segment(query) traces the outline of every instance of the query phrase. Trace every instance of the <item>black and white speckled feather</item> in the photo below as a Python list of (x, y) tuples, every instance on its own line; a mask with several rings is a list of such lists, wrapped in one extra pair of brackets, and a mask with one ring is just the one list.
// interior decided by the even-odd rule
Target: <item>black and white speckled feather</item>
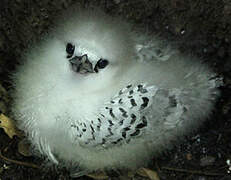
[(74, 130), (71, 131), (74, 138), (83, 146), (102, 146), (105, 148), (117, 145), (122, 145), (120, 144), (124, 142), (129, 144), (130, 140), (140, 136), (147, 131), (148, 124), (148, 120), (145, 114), (149, 107), (152, 103), (152, 100), (158, 88), (152, 86), (148, 87), (142, 84), (140, 84), (135, 86), (129, 85), (120, 91), (115, 97), (111, 99), (109, 103), (106, 103), (104, 107), (100, 109), (97, 117), (90, 122), (81, 124), (77, 121), (76, 123), (71, 126)]

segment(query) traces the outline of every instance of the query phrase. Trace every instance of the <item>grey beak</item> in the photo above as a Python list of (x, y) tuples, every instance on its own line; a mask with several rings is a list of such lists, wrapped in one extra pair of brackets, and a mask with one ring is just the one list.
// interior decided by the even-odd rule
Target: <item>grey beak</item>
[(82, 73), (80, 74), (92, 73), (94, 72), (92, 64), (89, 60), (87, 54), (82, 55), (84, 56), (76, 56), (72, 58), (69, 60), (72, 70), (75, 72)]

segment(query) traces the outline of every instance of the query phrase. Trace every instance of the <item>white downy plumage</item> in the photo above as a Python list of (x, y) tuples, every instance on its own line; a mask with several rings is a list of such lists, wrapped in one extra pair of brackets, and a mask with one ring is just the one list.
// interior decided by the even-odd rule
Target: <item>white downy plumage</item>
[(14, 75), (15, 90), (13, 95), (14, 101), (12, 112), (20, 128), (24, 131), (35, 148), (43, 155), (47, 156), (51, 161), (77, 167), (91, 171), (107, 168), (119, 168), (134, 169), (145, 165), (152, 156), (171, 146), (173, 142), (200, 125), (209, 115), (219, 94), (218, 88), (220, 81), (207, 65), (201, 63), (198, 59), (180, 54), (177, 50), (172, 49), (165, 43), (154, 36), (149, 36), (135, 30), (129, 24), (108, 16), (98, 11), (71, 12), (60, 21), (60, 25), (53, 30), (40, 44), (34, 47), (24, 56), (24, 60)]

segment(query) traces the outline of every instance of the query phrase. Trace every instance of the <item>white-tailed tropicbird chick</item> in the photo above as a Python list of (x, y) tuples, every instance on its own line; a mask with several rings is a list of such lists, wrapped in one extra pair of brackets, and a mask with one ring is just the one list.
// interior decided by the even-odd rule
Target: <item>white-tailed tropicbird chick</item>
[(163, 45), (162, 41), (154, 36), (150, 37), (133, 29), (129, 25), (122, 21), (108, 16), (98, 11), (77, 13), (73, 11), (69, 16), (60, 21), (60, 25), (38, 45), (30, 49), (26, 54), (22, 63), (14, 75), (15, 90), (13, 95), (14, 101), (12, 112), (20, 128), (25, 132), (35, 149), (55, 163), (69, 164), (91, 171), (107, 168), (119, 168), (134, 169), (145, 165), (152, 156), (170, 147), (173, 142), (200, 125), (209, 115), (219, 94), (217, 87), (219, 79), (215, 78), (216, 74), (211, 71), (207, 65), (201, 63), (198, 59), (180, 54), (175, 50)]

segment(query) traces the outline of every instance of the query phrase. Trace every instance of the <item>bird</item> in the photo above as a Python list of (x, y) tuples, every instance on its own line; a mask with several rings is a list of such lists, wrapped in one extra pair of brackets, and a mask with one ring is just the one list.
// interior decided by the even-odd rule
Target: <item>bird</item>
[(20, 63), (12, 74), (12, 83), (14, 87), (12, 94), (12, 115), (17, 122), (17, 126), (24, 132), (26, 137), (31, 143), (35, 154), (46, 158), (54, 164), (61, 164), (71, 168), (84, 169), (90, 172), (105, 169), (126, 169), (133, 170), (147, 165), (151, 158), (170, 148), (181, 139), (203, 124), (210, 115), (220, 94), (219, 88), (222, 80), (209, 66), (197, 57), (182, 53), (176, 48), (172, 47), (170, 42), (136, 27), (136, 25), (116, 16), (109, 15), (101, 10), (78, 9), (73, 11), (69, 10), (58, 18), (57, 22), (41, 40), (41, 42), (31, 46), (22, 56)]

